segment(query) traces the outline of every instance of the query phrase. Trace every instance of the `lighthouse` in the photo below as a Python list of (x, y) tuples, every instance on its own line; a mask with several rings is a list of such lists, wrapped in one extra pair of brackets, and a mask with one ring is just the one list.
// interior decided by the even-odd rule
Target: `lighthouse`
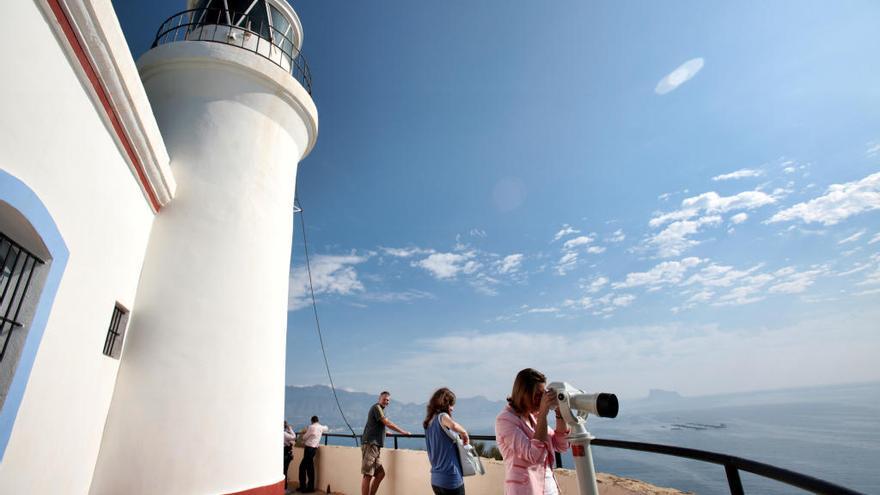
[(283, 0), (190, 0), (185, 11), (171, 17), (159, 27), (153, 46), (136, 64), (166, 146), (177, 187), (175, 198), (156, 216), (148, 241), (121, 362), (90, 489), (95, 494), (216, 493), (283, 493), (282, 441), (288, 278), (293, 230), (293, 203), (298, 162), (310, 152), (317, 138), (318, 116), (311, 94), (311, 76), (301, 52), (303, 31), (295, 11)]

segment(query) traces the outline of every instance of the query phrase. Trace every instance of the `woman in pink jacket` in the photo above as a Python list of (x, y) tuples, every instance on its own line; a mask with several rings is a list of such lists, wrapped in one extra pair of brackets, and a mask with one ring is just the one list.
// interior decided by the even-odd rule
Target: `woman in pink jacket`
[[(495, 429), (498, 447), (503, 456), (505, 468), (504, 495), (558, 495), (558, 486), (552, 471), (555, 452), (567, 451), (569, 447), (567, 439), (568, 430), (559, 410), (555, 393), (546, 390), (546, 377), (538, 371), (531, 368), (520, 370), (516, 377), (508, 404), (496, 418)], [(555, 409), (556, 427), (551, 429), (547, 423), (547, 416), (551, 409)]]

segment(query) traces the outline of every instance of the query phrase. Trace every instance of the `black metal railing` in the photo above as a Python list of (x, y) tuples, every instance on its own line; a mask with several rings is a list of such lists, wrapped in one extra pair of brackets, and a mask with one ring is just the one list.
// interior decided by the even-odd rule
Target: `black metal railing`
[(200, 41), (220, 43), (238, 47), (259, 55), (271, 61), (288, 72), (302, 84), (310, 95), (312, 91), (312, 82), (310, 70), (304, 57), (290, 38), (270, 24), (267, 18), (259, 17), (254, 14), (244, 14), (220, 8), (203, 8), (184, 11), (171, 16), (159, 27), (152, 46), (181, 41)]
[[(743, 471), (767, 478), (817, 494), (850, 495), (863, 495), (858, 492), (817, 478), (767, 464), (735, 456), (707, 451), (666, 445), (596, 438), (591, 441), (591, 445), (668, 455), (721, 465), (725, 471), (731, 495), (743, 495), (744, 491), (739, 472)], [(424, 434), (415, 434), (408, 436), (392, 434), (394, 448), (398, 449), (398, 438), (425, 438)], [(328, 445), (328, 437), (351, 438), (357, 443), (359, 437), (349, 434), (325, 434), (324, 444)], [(470, 440), (483, 441), (496, 441), (495, 435), (470, 435)], [(560, 467), (562, 463), (560, 454), (556, 452), (556, 465)]]
[(0, 337), (3, 341), (0, 351), (0, 362), (2, 362), (13, 335), (14, 330), (23, 328), (23, 324), (18, 318), (31, 283), (36, 266), (45, 263), (35, 255), (0, 232)]

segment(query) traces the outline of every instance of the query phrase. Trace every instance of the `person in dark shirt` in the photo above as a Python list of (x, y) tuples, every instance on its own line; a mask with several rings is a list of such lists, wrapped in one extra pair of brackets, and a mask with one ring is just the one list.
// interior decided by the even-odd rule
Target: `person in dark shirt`
[(363, 475), (361, 489), (362, 495), (375, 495), (381, 482), (386, 475), (380, 459), (380, 452), (384, 444), (386, 433), (386, 427), (407, 436), (411, 433), (399, 427), (385, 416), (385, 409), (390, 402), (391, 398), (389, 391), (384, 391), (380, 394), (378, 402), (371, 407), (368, 414), (362, 437), (362, 466), (361, 471)]
[(291, 427), (285, 419), (284, 424), (284, 438), (283, 465), (285, 481), (285, 488), (287, 487), (288, 479), (288, 472), (289, 466), (293, 459), (293, 449), (296, 437), (292, 427)]

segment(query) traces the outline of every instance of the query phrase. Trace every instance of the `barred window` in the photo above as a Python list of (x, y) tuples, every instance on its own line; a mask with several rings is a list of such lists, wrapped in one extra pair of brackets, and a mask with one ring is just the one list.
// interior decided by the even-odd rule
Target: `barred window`
[(0, 231), (0, 346), (0, 363), (7, 355), (7, 351), (15, 333), (24, 331), (25, 325), (20, 318), (22, 307), (33, 279), (35, 269), (44, 262)]
[(4, 404), (20, 360), (28, 335), (36, 306), (43, 288), (48, 270), (46, 269), (51, 260), (39, 236), (19, 213), (4, 202), (0, 200), (0, 264), (0, 408)]
[(120, 355), (126, 326), (128, 318), (128, 311), (117, 302), (114, 308), (104, 345), (103, 354), (118, 360)]

